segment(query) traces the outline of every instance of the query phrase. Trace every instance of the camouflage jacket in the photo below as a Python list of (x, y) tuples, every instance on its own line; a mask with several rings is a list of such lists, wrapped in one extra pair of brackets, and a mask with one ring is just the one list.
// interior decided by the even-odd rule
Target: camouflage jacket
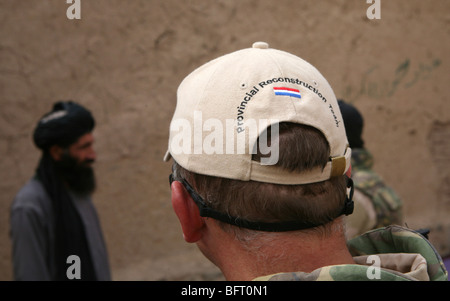
[[(377, 228), (387, 226), (393, 224), (402, 224), (402, 201), (393, 189), (387, 185), (385, 183), (381, 177), (372, 170), (373, 162), (373, 158), (369, 151), (365, 149), (354, 149), (352, 152), (352, 177), (354, 184), (355, 190), (358, 190), (370, 199), (373, 206), (375, 218), (375, 224), (373, 228)], [(358, 200), (354, 199), (356, 203)]]
[(399, 226), (391, 226), (370, 231), (347, 242), (349, 250), (356, 264), (333, 265), (320, 268), (309, 273), (302, 272), (282, 273), (260, 277), (253, 280), (260, 281), (266, 280), (273, 281), (367, 281), (375, 280), (384, 281), (448, 281), (448, 275), (441, 257), (427, 239), (415, 231)]

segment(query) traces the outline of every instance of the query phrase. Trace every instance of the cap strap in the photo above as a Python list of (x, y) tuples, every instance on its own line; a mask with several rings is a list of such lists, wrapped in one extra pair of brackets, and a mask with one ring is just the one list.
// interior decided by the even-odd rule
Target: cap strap
[(339, 156), (341, 157), (335, 157), (331, 158), (331, 177), (334, 177), (338, 176), (343, 175), (346, 169), (346, 160), (344, 156)]
[(258, 162), (254, 161), (251, 162), (251, 172), (248, 179), (255, 181), (286, 185), (296, 185), (314, 183), (324, 181), (334, 177), (343, 175), (349, 169), (351, 161), (351, 148), (348, 146), (343, 156), (333, 157), (330, 160), (323, 169), (319, 167), (314, 169), (302, 172), (291, 172), (274, 165), (262, 165)]
[[(217, 211), (207, 206), (207, 205), (203, 199), (192, 187), (185, 179), (178, 179), (185, 187), (195, 203), (196, 203), (199, 209), (200, 216), (205, 217), (209, 217), (223, 222), (228, 224), (253, 230), (271, 232), (281, 232), (301, 230), (313, 228), (323, 225), (335, 219), (331, 218), (327, 221), (319, 224), (306, 221), (295, 220), (293, 221), (269, 222), (251, 221), (238, 217), (234, 217), (225, 213)], [(353, 203), (352, 199), (353, 193), (353, 181), (347, 177), (347, 187), (351, 189), (350, 194), (346, 199), (343, 210), (334, 218), (336, 218), (342, 215), (350, 215), (353, 211)], [(169, 177), (170, 184), (175, 180), (172, 173)]]

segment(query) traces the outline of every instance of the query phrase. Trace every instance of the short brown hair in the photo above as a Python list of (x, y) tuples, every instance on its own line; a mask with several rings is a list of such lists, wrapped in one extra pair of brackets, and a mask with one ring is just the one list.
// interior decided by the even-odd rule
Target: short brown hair
[[(301, 221), (317, 225), (325, 225), (340, 215), (345, 202), (347, 185), (345, 175), (332, 178), (326, 181), (315, 183), (299, 185), (284, 185), (258, 182), (254, 181), (242, 181), (209, 176), (190, 172), (175, 163), (176, 173), (190, 183), (210, 208), (223, 213), (249, 221), (270, 223), (292, 221)], [(323, 134), (316, 129), (305, 125), (290, 123), (279, 123), (279, 159), (275, 166), (294, 172), (300, 172), (319, 167), (324, 167), (330, 159), (330, 148)], [(259, 161), (262, 155), (258, 153), (253, 156), (253, 160)]]

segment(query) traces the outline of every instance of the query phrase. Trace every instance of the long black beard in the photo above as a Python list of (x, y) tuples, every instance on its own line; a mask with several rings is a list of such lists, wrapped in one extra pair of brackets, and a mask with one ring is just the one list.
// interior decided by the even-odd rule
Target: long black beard
[[(81, 280), (96, 280), (96, 277), (83, 222), (68, 193), (66, 187), (68, 182), (62, 178), (68, 174), (69, 165), (77, 165), (69, 163), (71, 159), (66, 159), (58, 163), (59, 168), (56, 167), (57, 163), (48, 152), (44, 152), (37, 169), (36, 174), (37, 178), (43, 185), (51, 200), (55, 218), (55, 254), (54, 259), (56, 266), (56, 273), (53, 280), (68, 280), (66, 273), (67, 269), (67, 258), (71, 255), (79, 255), (81, 263)], [(83, 191), (88, 191), (87, 186), (92, 186), (92, 182), (91, 185), (85, 185)], [(83, 182), (86, 180), (82, 180), (78, 182)]]
[(55, 167), (58, 174), (66, 184), (72, 192), (80, 196), (89, 196), (95, 191), (96, 187), (96, 182), (94, 170), (91, 166), (87, 165), (94, 160), (87, 160), (80, 162), (65, 152), (62, 156), (61, 160), (55, 162)]

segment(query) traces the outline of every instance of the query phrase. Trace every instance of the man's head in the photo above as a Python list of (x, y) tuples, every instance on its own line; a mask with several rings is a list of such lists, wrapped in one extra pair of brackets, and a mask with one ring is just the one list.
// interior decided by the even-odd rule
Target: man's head
[(346, 102), (343, 100), (338, 100), (339, 107), (345, 124), (346, 132), (350, 147), (354, 149), (357, 148), (364, 148), (364, 142), (362, 138), (362, 134), (364, 125), (364, 120), (361, 114), (356, 107), (351, 104)]
[(95, 125), (95, 121), (91, 113), (84, 107), (74, 102), (70, 101), (64, 102), (61, 101), (54, 104), (52, 111), (45, 114), (39, 121), (35, 129), (33, 137), (36, 146), (53, 159), (55, 168), (72, 190), (79, 193), (85, 194), (91, 193), (95, 188), (95, 179), (92, 165), (97, 157), (93, 147), (94, 139), (92, 132)]
[[(249, 231), (255, 233), (311, 231), (329, 235), (332, 225), (341, 215), (352, 213), (352, 203), (347, 197), (347, 188), (351, 182), (346, 175), (350, 168), (351, 150), (348, 145), (344, 126), (335, 95), (326, 80), (313, 66), (298, 57), (282, 51), (271, 49), (264, 43), (255, 43), (253, 47), (225, 55), (202, 66), (186, 77), (179, 87), (176, 111), (172, 120), (169, 142), (169, 150), (164, 160), (173, 158), (175, 162), (171, 177), (173, 206), (180, 220), (186, 241), (196, 242), (202, 239), (204, 233), (193, 229), (200, 229), (210, 216), (225, 233), (231, 233), (243, 241), (248, 238)], [(209, 253), (202, 242), (204, 254)]]

